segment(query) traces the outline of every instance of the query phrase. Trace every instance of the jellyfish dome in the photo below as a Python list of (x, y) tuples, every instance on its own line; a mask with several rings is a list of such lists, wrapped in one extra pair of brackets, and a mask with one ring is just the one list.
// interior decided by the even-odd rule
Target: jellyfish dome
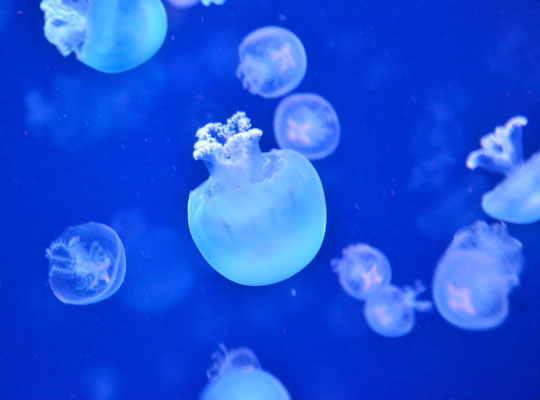
[(512, 223), (525, 224), (540, 221), (540, 151), (532, 156), (528, 161), (524, 161), (522, 145), (522, 127), (527, 124), (527, 118), (518, 116), (511, 119), (503, 126), (496, 127), (493, 133), (488, 134), (481, 139), (481, 149), (473, 152), (468, 156), (466, 164), (468, 168), (473, 169), (479, 167), (503, 174), (507, 177), (492, 190), (484, 195), (482, 201), (482, 209), (493, 218)]
[(519, 276), (523, 264), (521, 243), (509, 235), (504, 224), (497, 223), (489, 225), (481, 220), (470, 226), (463, 228), (457, 232), (438, 264), (433, 279), (433, 293), (435, 306), (444, 319), (459, 328), (473, 330), (484, 330), (499, 326), (508, 317), (508, 295), (519, 283)]
[(99, 71), (109, 73), (117, 73), (126, 71), (136, 67), (151, 58), (160, 48), (165, 38), (167, 27), (167, 21), (164, 7), (160, 0), (42, 0), (40, 6), (45, 15), (45, 23), (44, 30), (47, 40), (56, 46), (63, 56), (69, 56), (73, 51), (81, 62)]
[(188, 205), (188, 221), (191, 234), (196, 245), (209, 264), (225, 277), (237, 283), (248, 285), (267, 285), (286, 279), (303, 269), (316, 255), (323, 241), (326, 225), (326, 204), (322, 185), (316, 170), (306, 158), (293, 150), (273, 150), (263, 154), (259, 148), (260, 130), (251, 127), (250, 121), (243, 112), (238, 112), (228, 120), (226, 125), (215, 123), (208, 124), (197, 132), (198, 140), (195, 145), (194, 159), (204, 161), (210, 172), (210, 177), (190, 193)]
[(56, 297), (61, 301), (68, 304), (83, 305), (99, 302), (113, 295), (121, 286), (125, 277), (126, 263), (124, 247), (116, 232), (106, 225), (92, 222), (68, 228), (46, 251), (46, 256), (49, 260), (49, 284)]

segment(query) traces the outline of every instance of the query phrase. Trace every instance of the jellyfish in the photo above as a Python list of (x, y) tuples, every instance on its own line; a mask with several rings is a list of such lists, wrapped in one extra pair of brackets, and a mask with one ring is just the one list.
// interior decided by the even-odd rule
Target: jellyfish
[(211, 4), (222, 5), (225, 3), (225, 0), (201, 0), (201, 3), (205, 6), (210, 6)]
[(83, 305), (99, 302), (113, 295), (123, 283), (126, 267), (124, 247), (116, 232), (104, 224), (92, 222), (68, 228), (46, 251), (46, 256), (49, 260), (49, 284), (56, 297), (61, 301), (68, 304)]
[(323, 98), (316, 94), (302, 93), (288, 96), (281, 101), (276, 109), (274, 117), (274, 133), (279, 147), (298, 151), (307, 158), (311, 160), (322, 159), (334, 152), (340, 140), (340, 124), (336, 113), (332, 106)]
[(510, 293), (519, 283), (519, 276), (523, 264), (521, 243), (508, 234), (506, 226), (501, 223), (488, 224), (479, 220), (475, 224), (463, 228), (457, 232), (438, 264), (433, 279), (433, 293), (435, 306), (444, 319), (459, 328), (473, 330), (484, 330), (499, 326), (508, 317), (508, 298)]
[(482, 209), (493, 218), (512, 223), (521, 224), (531, 223), (540, 220), (540, 151), (531, 157), (525, 162), (523, 158), (522, 139), (522, 127), (527, 124), (527, 118), (520, 116), (512, 117), (504, 126), (496, 127), (493, 133), (488, 134), (481, 139), (481, 149), (474, 151), (468, 156), (466, 164), (468, 168), (473, 169), (479, 167), (505, 175), (505, 179), (491, 191), (483, 195), (482, 202)]
[(210, 177), (189, 194), (188, 211), (188, 220), (190, 232), (197, 247), (209, 264), (225, 277), (237, 283), (254, 286), (272, 284), (288, 278), (303, 269), (316, 255), (322, 243), (326, 227), (326, 204), (322, 185), (316, 170), (306, 158), (293, 150), (272, 150), (266, 153), (260, 152), (259, 141), (263, 131), (251, 127), (250, 121), (243, 112), (237, 112), (225, 124), (211, 123), (198, 130), (193, 155), (195, 159), (204, 161), (210, 173)]
[(411, 331), (415, 322), (415, 312), (418, 311), (422, 312), (430, 310), (432, 306), (430, 301), (420, 301), (415, 298), (426, 289), (418, 281), (414, 288), (407, 286), (401, 289), (393, 285), (388, 285), (381, 291), (367, 298), (364, 308), (364, 315), (369, 326), (378, 334), (387, 337), (398, 337), (406, 335)]
[(229, 351), (221, 344), (219, 351), (213, 354), (214, 363), (207, 373), (208, 377), (210, 381), (204, 390), (201, 396), (201, 400), (290, 400), (290, 396), (286, 389), (278, 379), (268, 372), (262, 370), (259, 362), (254, 353), (248, 348), (240, 348)]
[(277, 26), (269, 26), (255, 30), (245, 37), (239, 48), (240, 64), (237, 71), (237, 77), (242, 80), (244, 88), (257, 95), (267, 98), (279, 97), (290, 92), (298, 86), (303, 79), (307, 66), (307, 60), (305, 50), (302, 43), (295, 34), (288, 30)]
[(369, 297), (378, 293), (390, 284), (391, 274), (390, 264), (387, 258), (381, 251), (366, 244), (352, 244), (342, 249), (342, 258), (331, 260), (332, 269), (338, 274), (340, 284), (347, 294), (359, 300), (364, 300)]
[(81, 62), (99, 71), (109, 73), (120, 73), (134, 68), (150, 59), (159, 49), (164, 41), (167, 28), (167, 22), (165, 10), (160, 0), (42, 0), (40, 6), (45, 15), (45, 23), (44, 30), (47, 40), (56, 46), (63, 56), (69, 56), (73, 51)]
[(169, 3), (176, 7), (181, 8), (189, 8), (194, 6), (198, 4), (201, 0), (168, 0)]

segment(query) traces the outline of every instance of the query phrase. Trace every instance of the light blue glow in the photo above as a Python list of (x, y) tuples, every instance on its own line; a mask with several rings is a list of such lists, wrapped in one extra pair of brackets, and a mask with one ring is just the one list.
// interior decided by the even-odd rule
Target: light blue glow
[(478, 330), (493, 328), (499, 325), (508, 317), (508, 297), (510, 293), (518, 284), (523, 261), (521, 253), (522, 249), (521, 243), (509, 235), (504, 224), (497, 224), (489, 225), (481, 220), (471, 226), (463, 228), (457, 232), (438, 264), (433, 281), (433, 294), (436, 307), (439, 312), (448, 322), (463, 329)]
[(295, 274), (305, 267), (317, 253), (323, 241), (326, 224), (326, 206), (322, 184), (316, 171), (307, 159), (295, 151), (287, 150), (274, 150), (263, 154), (259, 148), (260, 130), (251, 128), (250, 120), (240, 111), (227, 121), (227, 125), (216, 123), (206, 125), (197, 132), (198, 141), (195, 145), (194, 158), (203, 160), (210, 171), (210, 178), (190, 193), (188, 205), (188, 221), (191, 234), (198, 248), (210, 265), (230, 280), (244, 285), (264, 285), (279, 282)]
[(54, 294), (61, 301), (69, 304), (84, 305), (101, 301), (113, 295), (123, 283), (126, 267), (124, 247), (116, 232), (106, 225), (93, 222), (68, 228), (46, 251), (46, 256), (49, 260), (49, 283)]
[(61, 54), (65, 56), (75, 52), (78, 59), (85, 64), (99, 71), (110, 73), (118, 73), (134, 68), (150, 59), (160, 48), (164, 40), (167, 28), (167, 22), (165, 10), (160, 0), (41, 0), (41, 8), (45, 14), (45, 24), (44, 29), (45, 35), (49, 42), (56, 45)]
[(212, 4), (221, 5), (223, 5), (225, 2), (225, 0), (201, 0), (201, 3), (206, 6), (208, 6)]

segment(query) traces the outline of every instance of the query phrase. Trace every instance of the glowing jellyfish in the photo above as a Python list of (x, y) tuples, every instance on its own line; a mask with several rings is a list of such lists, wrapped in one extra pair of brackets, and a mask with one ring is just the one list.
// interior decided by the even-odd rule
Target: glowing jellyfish
[(188, 8), (192, 7), (196, 5), (201, 1), (199, 0), (168, 0), (168, 2), (176, 7), (181, 8)]
[(260, 152), (259, 141), (262, 133), (259, 129), (253, 128), (245, 113), (237, 112), (226, 124), (212, 123), (198, 130), (194, 154), (195, 159), (204, 161), (210, 172), (210, 178), (190, 193), (188, 205), (188, 221), (191, 234), (198, 248), (209, 264), (230, 280), (244, 285), (265, 285), (281, 281), (295, 274), (305, 267), (317, 253), (323, 241), (326, 224), (326, 206), (322, 184), (316, 171), (308, 160), (298, 153), (290, 150), (273, 150), (267, 153)]
[(228, 352), (224, 346), (220, 346), (220, 351), (213, 354), (214, 363), (207, 373), (210, 381), (204, 390), (201, 396), (201, 400), (289, 400), (290, 396), (285, 388), (277, 378), (262, 369), (254, 353), (249, 348), (239, 348)]
[(244, 87), (252, 93), (267, 98), (273, 98), (281, 96), (295, 89), (303, 79), (307, 66), (307, 60), (304, 48), (298, 37), (288, 30), (280, 27), (268, 26), (254, 31), (245, 37), (239, 48), (240, 64), (237, 71), (238, 78), (242, 80)]
[(167, 22), (165, 10), (160, 0), (42, 0), (40, 6), (45, 14), (45, 23), (44, 30), (47, 40), (56, 46), (63, 56), (69, 56), (73, 51), (81, 62), (99, 71), (110, 73), (118, 73), (134, 68), (150, 59), (159, 49), (164, 41), (167, 28)]
[(225, 2), (225, 0), (201, 0), (201, 2), (204, 6), (208, 6), (212, 4), (221, 5), (223, 5)]
[(439, 312), (448, 322), (463, 329), (478, 330), (493, 328), (499, 325), (508, 317), (508, 297), (510, 293), (519, 283), (519, 275), (521, 271), (523, 262), (521, 253), (522, 247), (521, 243), (509, 235), (504, 224), (494, 224), (490, 225), (480, 220), (471, 226), (463, 228), (456, 233), (452, 241), (439, 262), (434, 275), (433, 284), (433, 294), (436, 307)]
[(467, 158), (467, 168), (474, 169), (479, 167), (506, 175), (505, 179), (491, 191), (485, 194), (482, 199), (482, 207), (487, 214), (494, 218), (508, 222), (523, 224), (535, 222), (540, 220), (540, 151), (524, 163), (522, 145), (522, 127), (526, 125), (528, 120), (524, 117), (518, 116), (511, 119), (503, 126), (496, 127), (494, 132), (484, 136), (481, 140), (481, 149), (473, 152)]
[(68, 228), (46, 251), (46, 256), (49, 260), (49, 283), (54, 294), (61, 301), (69, 304), (82, 305), (94, 303), (104, 300), (114, 294), (123, 283), (126, 267), (124, 247), (116, 232), (106, 225), (92, 222)]
[(324, 158), (334, 152), (340, 140), (340, 125), (337, 114), (331, 105), (319, 95), (303, 93), (288, 96), (279, 103), (274, 116), (274, 131), (277, 143), (282, 148), (296, 150), (311, 160)]
[(332, 260), (331, 263), (334, 271), (338, 274), (340, 283), (345, 292), (356, 299), (363, 300), (377, 293), (389, 285), (391, 277), (391, 271), (390, 264), (387, 258), (381, 251), (366, 244), (355, 244), (348, 246), (342, 250), (342, 258)]
[(426, 289), (418, 282), (415, 288), (407, 287), (401, 289), (393, 285), (388, 285), (381, 291), (367, 298), (364, 309), (365, 318), (369, 326), (377, 333), (383, 336), (390, 337), (397, 337), (406, 335), (412, 330), (415, 320), (415, 311), (426, 311), (432, 308), (431, 302), (427, 301), (419, 301), (415, 298)]

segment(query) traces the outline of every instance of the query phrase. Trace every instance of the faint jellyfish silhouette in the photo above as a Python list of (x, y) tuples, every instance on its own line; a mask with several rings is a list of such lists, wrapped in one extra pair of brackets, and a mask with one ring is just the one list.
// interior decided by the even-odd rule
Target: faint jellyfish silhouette
[(499, 325), (508, 317), (508, 297), (510, 293), (519, 283), (519, 276), (523, 264), (521, 243), (509, 235), (504, 224), (497, 223), (489, 225), (481, 220), (472, 225), (464, 228), (457, 232), (438, 264), (433, 279), (433, 293), (435, 305), (440, 314), (450, 323), (463, 329), (478, 330), (493, 328)]
[(334, 271), (338, 274), (340, 283), (345, 292), (356, 299), (363, 300), (378, 293), (390, 284), (391, 276), (391, 271), (390, 264), (387, 258), (381, 251), (366, 244), (353, 244), (346, 247), (342, 250), (342, 258), (332, 260), (331, 263)]
[(388, 337), (399, 337), (408, 334), (412, 329), (415, 322), (415, 311), (423, 312), (431, 309), (431, 302), (427, 301), (419, 301), (415, 298), (426, 289), (418, 282), (414, 288), (408, 287), (401, 289), (393, 285), (388, 285), (381, 291), (367, 298), (364, 309), (364, 313), (367, 323), (374, 331), (380, 335)]
[(316, 94), (303, 93), (290, 95), (282, 100), (276, 109), (274, 117), (274, 133), (279, 147), (298, 151), (310, 160), (322, 159), (334, 152), (340, 140), (340, 126), (337, 114), (331, 105), (323, 98)]
[(119, 398), (120, 392), (120, 377), (117, 370), (113, 366), (100, 365), (91, 368), (83, 374), (82, 381), (82, 388), (89, 400), (111, 400)]
[(150, 59), (159, 49), (164, 41), (167, 28), (167, 22), (165, 10), (160, 0), (42, 0), (40, 6), (45, 15), (45, 23), (44, 30), (47, 40), (56, 46), (63, 56), (69, 56), (73, 51), (81, 62), (101, 72), (118, 73), (134, 68)]
[(273, 98), (281, 96), (295, 89), (303, 79), (307, 66), (307, 60), (304, 48), (298, 37), (288, 30), (277, 26), (269, 26), (255, 30), (245, 37), (239, 48), (240, 64), (237, 71), (238, 78), (242, 80), (244, 87), (252, 93), (267, 98)]
[(496, 127), (494, 132), (482, 137), (481, 142), (482, 148), (473, 152), (468, 156), (466, 164), (468, 168), (473, 169), (479, 167), (506, 175), (505, 179), (491, 191), (485, 194), (482, 199), (482, 208), (491, 217), (508, 222), (523, 224), (531, 223), (540, 220), (540, 151), (524, 162), (523, 158), (522, 139), (522, 127), (526, 125), (528, 120), (524, 117), (518, 116), (511, 119), (503, 126)]
[(106, 225), (92, 222), (68, 228), (46, 251), (46, 256), (49, 260), (49, 281), (52, 291), (59, 300), (67, 304), (84, 305), (101, 301), (113, 295), (123, 283), (126, 267), (124, 247), (116, 232)]
[(196, 160), (202, 159), (210, 171), (210, 177), (190, 193), (188, 205), (188, 221), (191, 234), (196, 245), (209, 264), (228, 279), (244, 285), (263, 285), (275, 283), (288, 278), (303, 269), (316, 255), (323, 241), (326, 225), (326, 206), (322, 184), (316, 171), (307, 159), (297, 152), (289, 150), (274, 150), (263, 154), (259, 148), (260, 130), (253, 128), (245, 113), (237, 112), (226, 124), (212, 123), (198, 130), (194, 154)]
[(201, 2), (204, 6), (208, 6), (212, 4), (221, 5), (223, 5), (225, 2), (225, 0), (201, 0)]
[(168, 0), (168, 2), (176, 7), (181, 8), (189, 8), (199, 4), (200, 0)]
[(201, 400), (289, 400), (290, 396), (285, 388), (278, 379), (269, 373), (261, 369), (260, 363), (253, 352), (248, 348), (240, 348), (229, 351), (221, 344), (219, 351), (213, 354), (214, 363), (207, 372), (208, 377), (210, 381), (204, 390), (201, 396)]

